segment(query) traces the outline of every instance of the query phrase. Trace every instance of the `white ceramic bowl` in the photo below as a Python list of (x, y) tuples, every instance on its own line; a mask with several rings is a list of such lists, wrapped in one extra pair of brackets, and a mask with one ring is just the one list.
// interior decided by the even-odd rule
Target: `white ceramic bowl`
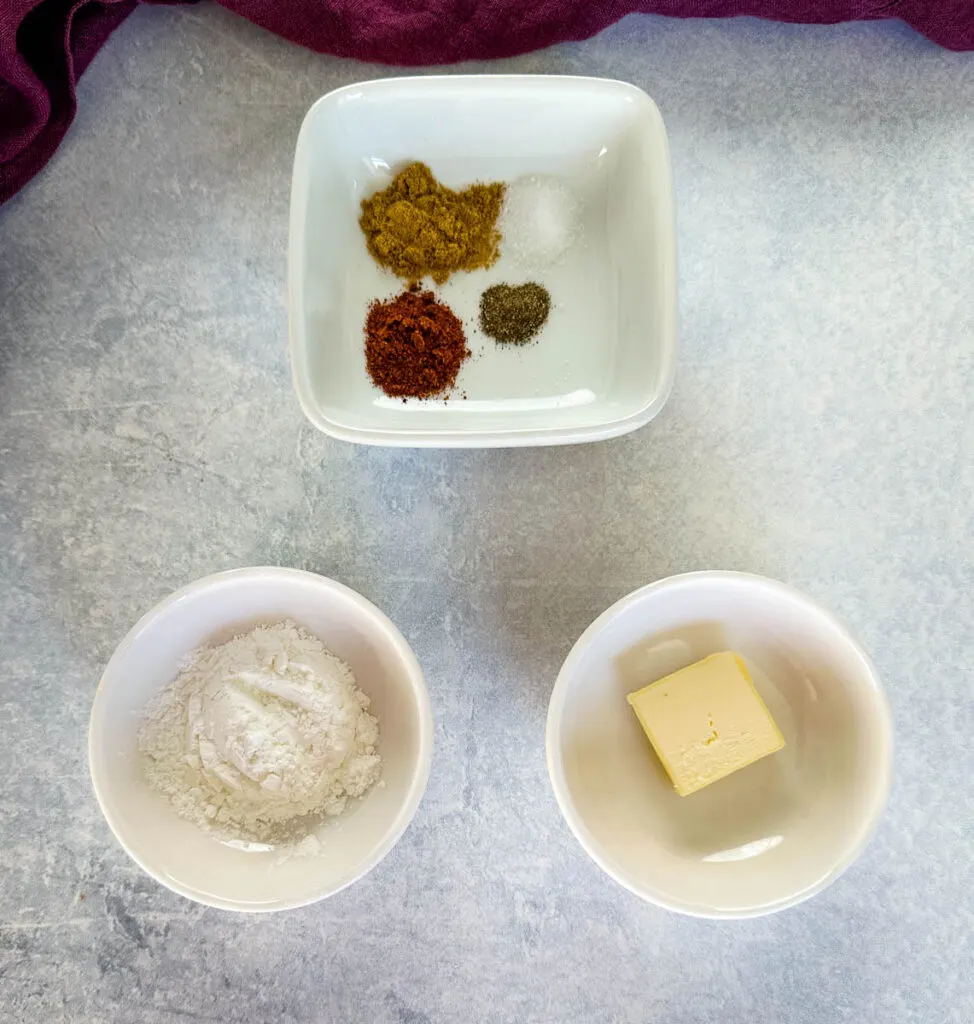
[[(102, 676), (94, 702), (89, 729), (89, 761), (94, 790), (107, 822), (126, 851), (147, 873), (172, 890), (203, 904), (238, 911), (269, 911), (301, 906), (330, 896), (367, 874), (391, 849), (411, 821), (425, 789), (431, 761), (433, 725), (429, 697), (420, 667), (404, 638), (388, 618), (368, 601), (340, 583), (311, 573), (281, 568), (247, 568), (206, 577), (171, 595), (144, 616), (119, 645)], [(379, 720), (384, 781), (344, 813), (316, 830), (323, 848), (319, 855), (282, 858), (280, 852), (252, 852), (225, 845), (178, 816), (164, 797), (147, 787), (137, 746), (137, 731), (147, 703), (176, 677), (181, 659), (201, 645), (222, 643), (260, 623), (272, 623), (289, 618), (316, 635), (334, 653), (349, 663)]]
[[(307, 112), (296, 147), (291, 198), (289, 253), (289, 306), (291, 358), (295, 388), (305, 414), (319, 429), (344, 440), (381, 445), (478, 447), (569, 443), (617, 436), (644, 425), (664, 406), (673, 377), (676, 312), (675, 214), (667, 136), (658, 108), (644, 92), (627, 83), (592, 78), (490, 75), (404, 78), (358, 83), (326, 95)], [(583, 243), (574, 246), (563, 264), (537, 273), (519, 268), (501, 245), (501, 259), (489, 270), (456, 274), (436, 292), (465, 323), (473, 357), (463, 364), (452, 401), (402, 401), (386, 397), (372, 385), (364, 362), (364, 323), (369, 303), (401, 293), (403, 284), (373, 263), (358, 225), (361, 199), (388, 184), (394, 172), (413, 160), (424, 160), (443, 184), (459, 188), (474, 181), (513, 180), (526, 175), (558, 175), (580, 200)], [(490, 285), (534, 280), (548, 286), (554, 307), (535, 344), (502, 347), (479, 332), (478, 297)]]
[[(807, 899), (833, 882), (863, 850), (885, 806), (891, 773), (892, 733), (889, 710), (875, 669), (858, 643), (827, 611), (783, 584), (756, 576), (726, 572), (700, 572), (670, 578), (636, 591), (604, 612), (578, 640), (560, 671), (551, 696), (547, 726), (547, 761), (556, 799), (572, 831), (589, 854), (610, 876), (639, 896), (662, 907), (696, 916), (732, 918), (768, 914)], [(625, 698), (627, 693), (724, 648), (738, 651), (751, 667), (755, 683), (785, 737), (786, 748), (688, 797), (677, 796)]]

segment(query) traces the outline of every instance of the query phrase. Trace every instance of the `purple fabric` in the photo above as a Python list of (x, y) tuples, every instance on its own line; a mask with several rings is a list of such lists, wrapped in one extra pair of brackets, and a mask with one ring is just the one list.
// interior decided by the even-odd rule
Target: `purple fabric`
[[(616, 0), (219, 0), (224, 6), (277, 34), (321, 52), (397, 65), (419, 65), (508, 56), (567, 40), (584, 39), (631, 12), (644, 12), (680, 17), (721, 17), (750, 15), (790, 22), (822, 23), (896, 17), (942, 46), (957, 50), (974, 50), (974, 0)], [(67, 131), (76, 110), (75, 83), (109, 35), (136, 6), (137, 0), (0, 0), (0, 204), (12, 195), (45, 165)]]
[(77, 0), (0, 0), (0, 203), (10, 197), (45, 165), (68, 129), (76, 111), (75, 82), (113, 30), (136, 7), (136, 0), (111, 0), (107, 4)]

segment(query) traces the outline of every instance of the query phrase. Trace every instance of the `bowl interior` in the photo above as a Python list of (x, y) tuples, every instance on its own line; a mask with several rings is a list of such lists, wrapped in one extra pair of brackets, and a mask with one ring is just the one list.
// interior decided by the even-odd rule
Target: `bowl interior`
[[(605, 870), (642, 897), (677, 910), (711, 916), (740, 916), (768, 912), (802, 899), (823, 887), (854, 859), (868, 837), (884, 803), (889, 774), (890, 740), (887, 707), (871, 666), (849, 635), (823, 610), (782, 585), (753, 577), (721, 573), (687, 575), (639, 592), (608, 611), (575, 646), (555, 687), (549, 720), (549, 763), (557, 797), (575, 833)], [(719, 650), (734, 649), (746, 659), (757, 687), (784, 736), (786, 748), (688, 797), (678, 797), (625, 699), (627, 693)]]
[[(120, 645), (99, 685), (91, 719), (90, 756), (93, 782), (105, 815), (121, 843), (141, 866), (169, 888), (207, 904), (238, 910), (267, 910), (300, 905), (331, 894), (361, 876), (389, 850), (408, 823), (422, 795), (429, 764), (431, 727), (427, 694), (419, 668), (399, 634), (373, 606), (346, 588), (311, 574), (284, 570), (243, 570), (201, 580), (149, 614)], [(148, 702), (174, 679), (183, 658), (200, 645), (221, 643), (260, 623), (271, 623), (288, 618), (305, 627), (352, 667), (359, 685), (372, 699), (371, 711), (379, 717), (383, 781), (336, 819), (323, 824), (314, 832), (324, 848), (319, 856), (282, 858), (280, 850), (238, 849), (219, 841), (177, 816), (165, 798), (147, 787), (137, 746), (137, 732)]]
[[(305, 410), (320, 427), (355, 439), (358, 433), (436, 435), (506, 432), (573, 431), (650, 415), (665, 399), (671, 376), (675, 273), (672, 190), (665, 130), (656, 107), (643, 92), (627, 84), (588, 79), (518, 76), (461, 76), (376, 81), (337, 91), (315, 104), (304, 122), (296, 151), (291, 220), (291, 328), (296, 382)], [(505, 254), (490, 270), (456, 274), (437, 293), (464, 320), (473, 357), (465, 362), (456, 386), (465, 401), (390, 400), (373, 387), (365, 368), (363, 329), (368, 304), (402, 292), (402, 283), (371, 260), (358, 225), (361, 198), (388, 184), (393, 173), (416, 158), (425, 161), (444, 184), (458, 188), (477, 180), (512, 180), (532, 173), (561, 175), (581, 203), (584, 244), (575, 246), (563, 264), (542, 273), (524, 271)], [(479, 331), (478, 297), (489, 285), (539, 280), (550, 290), (554, 307), (538, 341), (528, 346), (500, 346)]]

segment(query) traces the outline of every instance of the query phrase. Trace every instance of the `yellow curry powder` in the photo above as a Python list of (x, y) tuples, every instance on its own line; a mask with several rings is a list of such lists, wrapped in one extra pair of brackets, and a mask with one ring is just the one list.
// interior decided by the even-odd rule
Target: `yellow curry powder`
[(487, 268), (498, 259), (501, 236), (496, 227), (505, 191), (504, 183), (475, 184), (459, 192), (440, 185), (426, 164), (414, 162), (398, 173), (387, 188), (362, 201), (359, 224), (366, 237), (368, 249), (375, 260), (409, 282), (417, 282), (427, 275), (440, 285), (455, 271)]

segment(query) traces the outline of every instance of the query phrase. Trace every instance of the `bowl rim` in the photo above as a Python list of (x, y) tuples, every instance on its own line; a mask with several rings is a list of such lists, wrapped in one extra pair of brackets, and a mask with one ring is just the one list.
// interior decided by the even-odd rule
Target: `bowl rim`
[[(571, 831), (584, 850), (608, 876), (635, 895), (659, 907), (689, 916), (707, 919), (738, 920), (763, 916), (795, 906), (824, 890), (843, 874), (861, 854), (873, 836), (885, 810), (892, 781), (893, 725), (890, 707), (877, 670), (861, 643), (826, 607), (785, 583), (758, 574), (728, 570), (701, 570), (669, 576), (636, 589), (615, 602), (593, 621), (574, 644), (560, 669), (551, 694), (546, 722), (546, 758), (549, 780), (558, 806)], [(588, 644), (613, 620), (649, 594), (682, 585), (730, 581), (770, 589), (811, 614), (824, 619), (837, 630), (861, 663), (874, 704), (881, 747), (878, 783), (868, 797), (868, 807), (848, 848), (829, 870), (813, 884), (780, 899), (751, 907), (726, 910), (679, 900), (657, 888), (634, 881), (618, 867), (586, 825), (577, 811), (565, 779), (560, 755), (563, 720), (569, 681)]]
[[(362, 445), (414, 448), (467, 448), (543, 446), (576, 444), (610, 439), (643, 428), (662, 411), (673, 389), (678, 339), (678, 295), (675, 191), (669, 137), (659, 107), (649, 94), (634, 83), (614, 78), (564, 74), (448, 74), (400, 75), (347, 84), (325, 93), (313, 102), (303, 118), (295, 145), (289, 202), (287, 258), (288, 351), (293, 388), (304, 415), (318, 430), (338, 440)], [(312, 121), (348, 94), (370, 92), (393, 92), (400, 87), (436, 88), (446, 82), (489, 88), (498, 83), (523, 83), (540, 89), (555, 85), (606, 89), (636, 97), (658, 128), (662, 147), (660, 187), (670, 218), (656, 245), (666, 254), (665, 276), (668, 299), (664, 310), (659, 381), (636, 412), (583, 427), (568, 426), (528, 428), (516, 426), (492, 429), (409, 429), (390, 427), (355, 427), (343, 425), (325, 414), (314, 399), (306, 370), (307, 341), (303, 319), (297, 312), (303, 307), (304, 281), (300, 256), (305, 234), (308, 169), (305, 155)]]
[[(168, 889), (195, 902), (219, 909), (245, 913), (271, 913), (309, 905), (335, 895), (364, 877), (386, 857), (410, 825), (426, 790), (432, 762), (434, 722), (428, 689), (418, 660), (400, 631), (384, 612), (353, 589), (333, 579), (305, 570), (273, 566), (260, 566), (233, 569), (207, 575), (174, 591), (143, 614), (114, 650), (99, 679), (89, 718), (87, 753), (90, 779), (98, 805), (114, 837), (133, 861), (147, 874)], [(213, 896), (182, 885), (159, 870), (133, 849), (122, 835), (117, 817), (105, 804), (110, 783), (96, 766), (103, 739), (101, 732), (102, 714), (108, 700), (106, 689), (119, 684), (110, 682), (118, 664), (139, 641), (146, 629), (179, 602), (210, 589), (267, 579), (305, 583), (338, 594), (355, 607), (391, 642), (403, 665), (419, 716), (418, 755), (406, 798), (379, 842), (358, 867), (332, 888), (308, 897), (268, 904), (251, 904)]]

